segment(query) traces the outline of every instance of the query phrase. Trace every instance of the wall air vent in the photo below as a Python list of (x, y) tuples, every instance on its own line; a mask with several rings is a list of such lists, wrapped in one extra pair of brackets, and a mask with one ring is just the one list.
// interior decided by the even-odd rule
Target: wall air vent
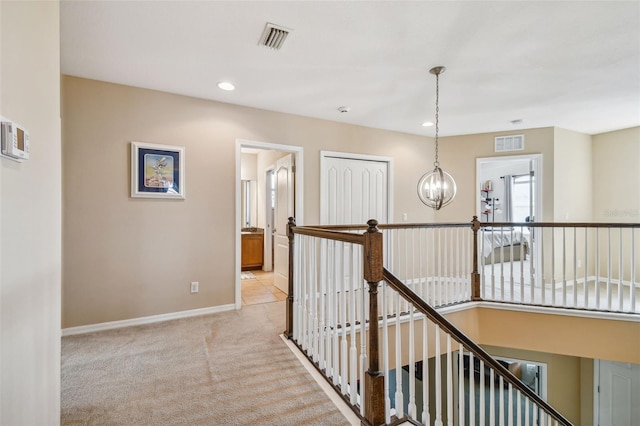
[(505, 136), (495, 137), (495, 152), (515, 151), (524, 150), (524, 135), (511, 135)]
[(293, 30), (286, 28), (271, 23), (267, 23), (264, 30), (259, 42), (259, 45), (268, 47), (274, 50), (280, 50), (289, 33)]

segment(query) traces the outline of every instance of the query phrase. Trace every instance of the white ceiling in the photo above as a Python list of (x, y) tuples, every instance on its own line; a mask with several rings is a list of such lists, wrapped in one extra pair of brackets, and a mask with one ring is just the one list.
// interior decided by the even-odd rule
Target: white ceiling
[[(66, 74), (282, 112), (410, 133), (433, 136), (434, 128), (421, 127), (422, 122), (435, 119), (435, 78), (427, 70), (442, 64), (448, 69), (440, 78), (440, 132), (442, 136), (553, 126), (593, 134), (640, 125), (640, 1), (197, 1), (63, 1), (61, 7), (61, 69)], [(257, 45), (267, 21), (293, 29), (280, 52)], [(219, 90), (215, 84), (227, 79), (238, 87), (233, 93)], [(348, 113), (337, 112), (342, 105), (351, 108)], [(509, 123), (522, 118), (522, 124)]]

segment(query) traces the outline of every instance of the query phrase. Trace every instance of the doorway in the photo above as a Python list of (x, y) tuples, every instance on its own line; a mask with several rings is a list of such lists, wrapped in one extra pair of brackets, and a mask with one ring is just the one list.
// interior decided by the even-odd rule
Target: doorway
[[(279, 159), (286, 157), (290, 158), (290, 164), (287, 184), (292, 189), (280, 198), (287, 205), (286, 212), (280, 212), (285, 219), (291, 216), (295, 217), (297, 224), (302, 224), (303, 218), (303, 199), (302, 195), (303, 181), (303, 151), (302, 147), (243, 140), (236, 140), (236, 269), (235, 302), (236, 309), (241, 309), (242, 304), (243, 274), (253, 283), (270, 279), (275, 282), (275, 275), (272, 267), (285, 253), (284, 269), (288, 270), (288, 254), (286, 247), (278, 252), (273, 248), (277, 239), (273, 233), (278, 231), (278, 227), (284, 230), (286, 236), (286, 222), (281, 225), (273, 222), (274, 218), (269, 218), (269, 204), (273, 198), (269, 188), (271, 184), (277, 186)], [(262, 247), (259, 265), (244, 271), (242, 258), (243, 239), (247, 239), (247, 232), (262, 234)], [(247, 170), (246, 165), (253, 163), (253, 173), (249, 176), (255, 176), (256, 197), (248, 201), (243, 195), (243, 183)], [(255, 202), (257, 208), (251, 211), (255, 211), (256, 219), (249, 230), (243, 221), (247, 216), (243, 211), (243, 206)], [(249, 275), (259, 276), (260, 280), (254, 281)], [(287, 280), (286, 274), (279, 281)], [(268, 181), (273, 176), (273, 182)], [(256, 157), (252, 162), (251, 156)], [(279, 264), (283, 264), (281, 258)], [(286, 287), (280, 290), (286, 291)], [(269, 301), (265, 299), (263, 303)]]

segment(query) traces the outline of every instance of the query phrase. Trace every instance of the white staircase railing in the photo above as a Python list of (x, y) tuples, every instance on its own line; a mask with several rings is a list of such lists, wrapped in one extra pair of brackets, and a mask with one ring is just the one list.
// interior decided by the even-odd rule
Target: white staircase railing
[[(433, 269), (421, 267), (421, 255), (402, 261), (417, 247), (408, 243), (419, 239), (405, 231), (402, 237), (387, 231), (385, 236), (396, 244), (396, 251), (390, 255), (382, 234), (373, 220), (363, 233), (356, 233), (363, 227), (322, 229), (318, 227), (298, 227), (291, 221), (289, 227), (290, 255), (290, 281), (287, 305), (287, 334), (309, 358), (343, 398), (367, 424), (380, 425), (403, 419), (430, 425), (456, 424), (519, 425), (571, 425), (568, 421), (509, 371), (450, 323), (425, 300), (435, 287), (427, 284), (440, 281), (443, 295), (464, 289), (469, 294), (473, 293), (472, 283), (477, 282), (477, 257), (469, 255), (468, 244), (477, 239), (470, 236), (459, 238), (463, 227), (438, 240), (437, 247), (446, 247), (448, 253), (466, 251), (465, 262), (444, 264), (435, 261)], [(383, 266), (384, 262), (391, 266), (404, 265), (403, 277), (414, 289)], [(422, 273), (456, 272), (436, 281), (422, 280)], [(472, 268), (461, 266), (467, 262), (476, 266), (471, 274), (459, 272)], [(444, 235), (444, 231), (433, 231), (428, 240), (439, 234)], [(435, 301), (452, 300), (445, 297), (435, 297)], [(451, 245), (451, 234), (459, 246)], [(459, 282), (455, 281), (458, 275), (464, 278)]]

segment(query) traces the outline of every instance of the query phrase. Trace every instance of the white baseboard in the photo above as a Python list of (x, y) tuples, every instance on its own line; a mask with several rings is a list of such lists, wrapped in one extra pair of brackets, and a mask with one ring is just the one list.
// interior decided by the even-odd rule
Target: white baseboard
[(101, 331), (141, 325), (149, 324), (171, 320), (211, 314), (228, 311), (235, 310), (236, 308), (235, 304), (228, 304), (211, 307), (170, 313), (124, 320), (101, 323), (82, 326), (72, 327), (62, 329), (62, 337), (67, 336), (83, 334)]

